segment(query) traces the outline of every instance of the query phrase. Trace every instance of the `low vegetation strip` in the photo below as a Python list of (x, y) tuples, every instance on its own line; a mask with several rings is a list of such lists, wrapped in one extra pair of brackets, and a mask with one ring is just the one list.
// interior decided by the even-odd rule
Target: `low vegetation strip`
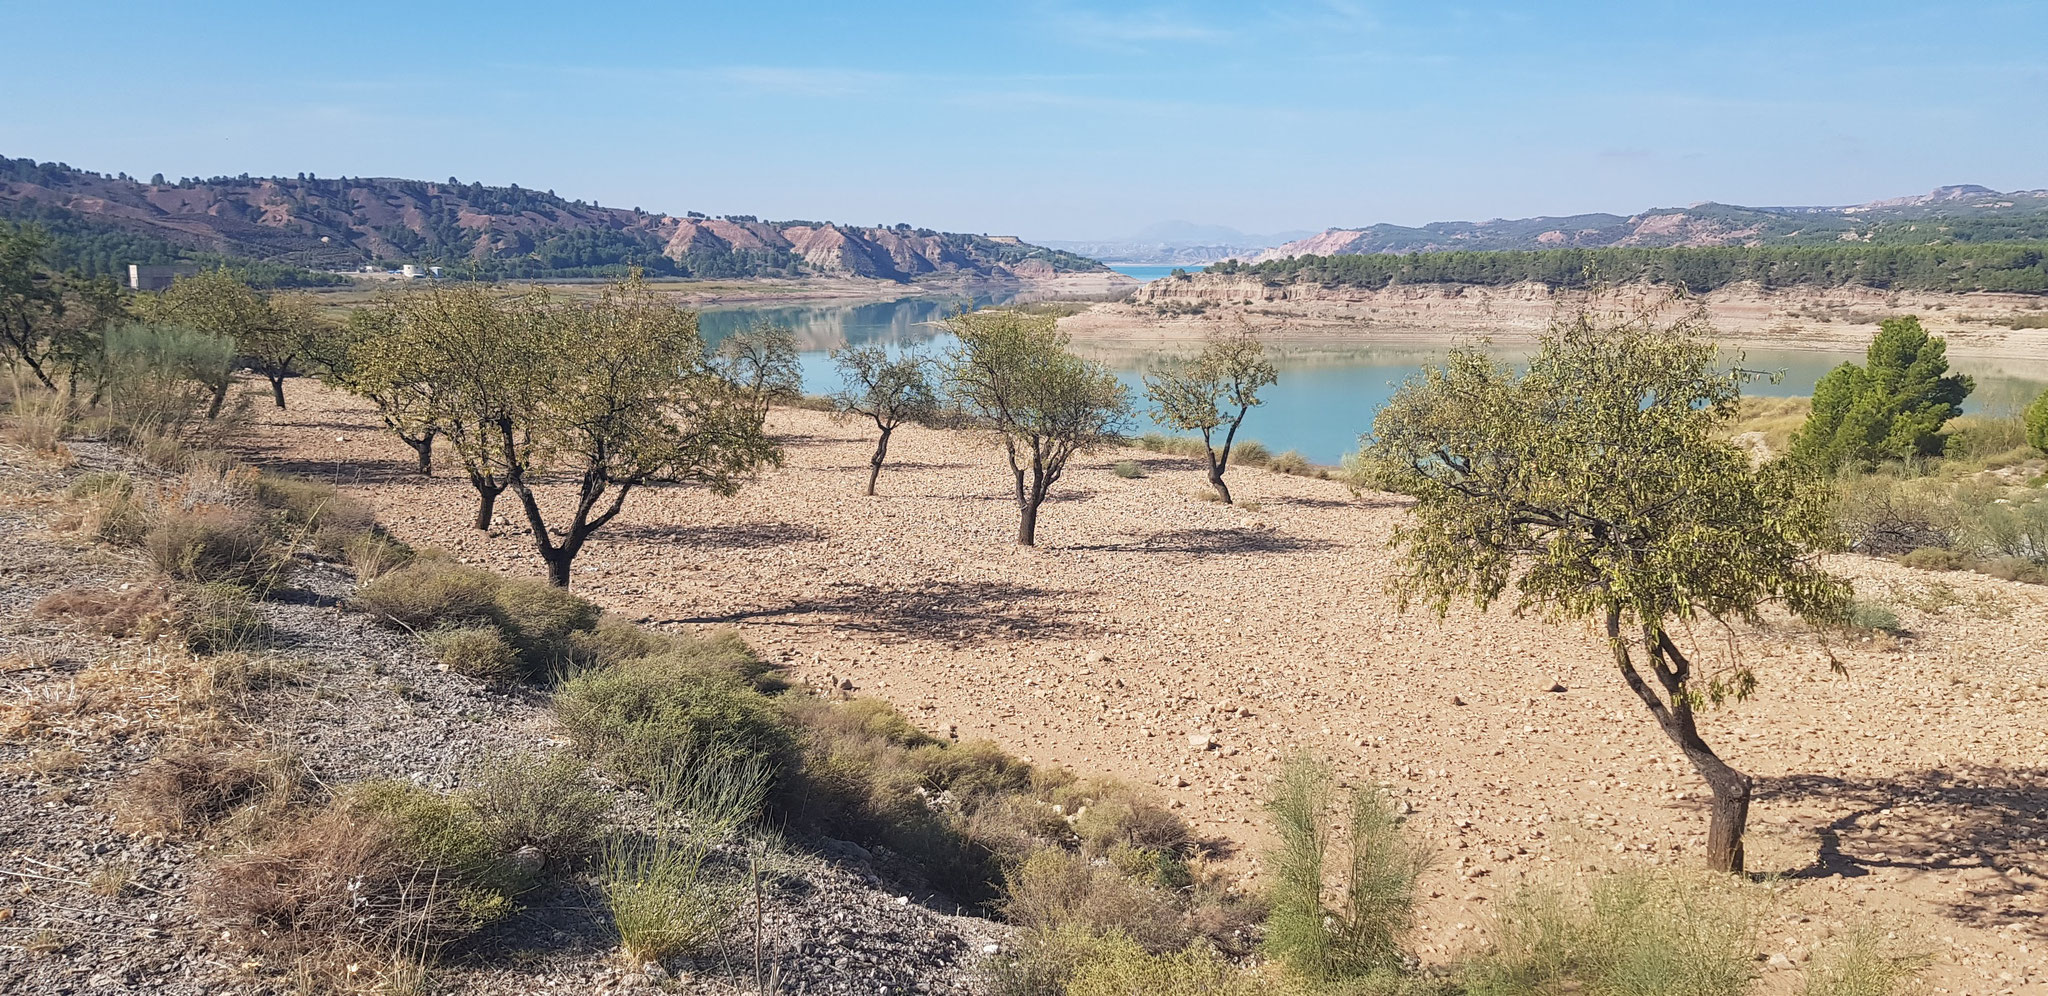
[(1859, 286), (1898, 291), (2048, 293), (2048, 242), (1922, 245), (1861, 245), (1805, 247), (1612, 248), (1317, 256), (1306, 255), (1248, 265), (1234, 260), (1211, 265), (1205, 273), (1262, 280), (1275, 286), (1293, 283), (1374, 289), (1397, 285), (1441, 284), (1497, 287), (1532, 282), (1558, 289), (1580, 290), (1647, 282), (1703, 293), (1738, 283), (1754, 283), (1764, 288)]

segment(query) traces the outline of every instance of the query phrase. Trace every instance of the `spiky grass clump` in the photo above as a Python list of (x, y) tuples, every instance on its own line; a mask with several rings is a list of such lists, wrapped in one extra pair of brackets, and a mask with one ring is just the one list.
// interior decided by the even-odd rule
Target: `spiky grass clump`
[(1334, 835), (1325, 815), (1333, 802), (1332, 773), (1325, 763), (1298, 757), (1285, 764), (1276, 795), (1270, 804), (1281, 842), (1273, 860), (1276, 871), (1266, 936), (1267, 950), (1294, 974), (1305, 979), (1338, 981), (1398, 970), (1402, 960), (1401, 939), (1413, 925), (1416, 883), (1427, 863), (1423, 853), (1405, 838), (1392, 805), (1378, 792), (1364, 787), (1351, 793), (1349, 841), (1337, 901), (1325, 903), (1324, 882)]
[(1511, 996), (1577, 990), (1593, 996), (1635, 996), (1652, 993), (1680, 996), (1741, 996), (1756, 973), (1750, 901), (1736, 883), (1698, 879), (1675, 874), (1621, 873), (1602, 878), (1583, 897), (1555, 889), (1532, 889), (1512, 899), (1502, 913), (1498, 946), (1468, 970), (1467, 989), (1474, 996)]

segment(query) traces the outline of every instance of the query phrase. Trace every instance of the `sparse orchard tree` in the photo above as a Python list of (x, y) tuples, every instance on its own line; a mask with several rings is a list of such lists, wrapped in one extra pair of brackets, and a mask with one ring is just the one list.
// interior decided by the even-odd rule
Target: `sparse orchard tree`
[(1849, 583), (1822, 570), (1820, 555), (1837, 546), (1829, 484), (1804, 463), (1782, 460), (1754, 468), (1747, 454), (1718, 436), (1737, 410), (1742, 372), (1720, 369), (1697, 316), (1663, 327), (1646, 318), (1607, 325), (1583, 316), (1554, 324), (1524, 374), (1475, 350), (1460, 350), (1404, 385), (1378, 415), (1363, 442), (1364, 465), (1381, 486), (1416, 498), (1413, 520), (1394, 533), (1405, 571), (1395, 585), (1404, 606), (1418, 599), (1441, 613), (1465, 598), (1484, 608), (1514, 589), (1514, 610), (1560, 619), (1594, 618), (1602, 628), (1620, 677), (1710, 786), (1713, 796), (1706, 860), (1715, 869), (1740, 872), (1752, 780), (1720, 757), (1703, 739), (1695, 723), (1696, 708), (1751, 693), (1756, 681), (1730, 641), (1729, 660), (1710, 669), (1695, 668), (1693, 623), (1754, 623), (1770, 603), (1819, 625), (1844, 620), (1852, 595)]
[(840, 414), (865, 417), (873, 421), (880, 433), (871, 459), (865, 494), (873, 496), (893, 432), (903, 424), (931, 424), (941, 412), (940, 400), (932, 383), (930, 358), (908, 352), (893, 358), (880, 346), (849, 346), (831, 354), (843, 385), (832, 397), (834, 408)]
[(357, 326), (363, 338), (350, 353), (352, 364), (360, 354), (361, 369), (350, 375), (360, 390), (387, 396), (394, 404), (385, 421), (405, 426), (415, 451), (423, 455), (431, 432), (449, 440), (478, 496), (474, 527), (484, 531), (492, 525), (496, 500), (509, 484), (509, 469), (501, 436), (508, 431), (518, 434), (523, 448), (533, 427), (547, 369), (555, 360), (542, 333), (549, 302), (543, 290), (506, 301), (496, 288), (465, 283), (405, 292), (380, 302)]
[(415, 453), (419, 474), (432, 477), (434, 443), (440, 432), (441, 415), (436, 371), (431, 369), (430, 356), (409, 333), (413, 326), (402, 319), (399, 307), (388, 301), (377, 306), (354, 310), (338, 335), (338, 345), (319, 351), (316, 360), (335, 384), (374, 403), (385, 426)]
[[(698, 482), (720, 495), (731, 495), (764, 463), (780, 464), (781, 450), (762, 432), (757, 383), (736, 383), (710, 364), (694, 313), (675, 308), (636, 279), (608, 287), (596, 304), (532, 308), (524, 321), (535, 329), (528, 357), (538, 374), (529, 389), (533, 404), (512, 410), (487, 426), (553, 584), (568, 586), (573, 562), (591, 536), (620, 513), (630, 493), (644, 486)], [(576, 481), (575, 502), (565, 521), (552, 528), (535, 485), (554, 472)]]
[(758, 420), (764, 422), (771, 403), (801, 397), (802, 380), (797, 339), (793, 331), (761, 320), (746, 329), (724, 336), (710, 358), (710, 367), (726, 380), (742, 389), (751, 400)]
[(45, 388), (56, 389), (60, 373), (74, 390), (78, 376), (94, 377), (102, 356), (102, 338), (106, 330), (125, 323), (128, 305), (121, 290), (110, 278), (85, 279), (52, 271), (45, 263), (50, 237), (41, 227), (31, 224), (15, 225), (0, 220), (0, 341), (4, 341), (8, 363), (24, 368)]
[(321, 342), (333, 336), (333, 323), (319, 312), (311, 297), (303, 292), (273, 294), (263, 302), (269, 313), (267, 321), (248, 330), (237, 339), (238, 352), (246, 364), (269, 382), (276, 407), (282, 411), (286, 406), (283, 384), (285, 379), (302, 372), (300, 368), (319, 350)]
[(1074, 455), (1116, 439), (1132, 410), (1130, 394), (1109, 369), (1079, 358), (1066, 349), (1068, 338), (1057, 330), (1056, 318), (1007, 310), (955, 314), (945, 325), (959, 339), (950, 356), (948, 374), (951, 392), (969, 418), (1001, 439), (1014, 480), (1015, 498), (1020, 514), (1017, 543), (1035, 546), (1035, 530), (1040, 507)]
[(1242, 323), (1235, 331), (1211, 334), (1197, 357), (1168, 362), (1143, 378), (1155, 421), (1181, 432), (1199, 432), (1204, 444), (1209, 483), (1226, 504), (1234, 501), (1224, 479), (1237, 433), (1250, 409), (1260, 404), (1259, 391), (1277, 382), (1277, 370), (1265, 355), (1264, 346)]
[[(140, 311), (152, 321), (179, 325), (236, 345), (237, 356), (245, 356), (242, 344), (272, 334), (276, 318), (265, 300), (238, 277), (221, 267), (177, 279), (170, 287), (152, 296), (144, 296)], [(218, 418), (232, 381), (223, 381), (217, 388), (208, 405), (206, 418)]]

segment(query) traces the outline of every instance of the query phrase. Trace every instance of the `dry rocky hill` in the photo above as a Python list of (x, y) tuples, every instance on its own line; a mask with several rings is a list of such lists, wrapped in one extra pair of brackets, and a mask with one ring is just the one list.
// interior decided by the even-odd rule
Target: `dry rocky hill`
[(1939, 241), (1986, 241), (2048, 238), (2048, 190), (2001, 192), (1970, 184), (1941, 187), (1927, 194), (1837, 207), (1748, 207), (1707, 202), (1681, 208), (1653, 208), (1627, 217), (1605, 213), (1467, 222), (1436, 222), (1416, 228), (1385, 224), (1354, 228), (1335, 228), (1263, 251), (1253, 262), (1312, 255), (1614, 247), (1821, 245), (1851, 242), (1918, 244)]
[(991, 279), (1036, 279), (1064, 273), (1109, 272), (1094, 260), (1005, 237), (942, 232), (909, 226), (863, 227), (816, 221), (763, 221), (750, 216), (670, 215), (564, 198), (552, 192), (469, 183), (357, 177), (226, 177), (139, 180), (28, 160), (0, 158), (0, 217), (37, 220), (60, 233), (89, 238), (116, 232), (183, 251), (216, 253), (318, 269), (353, 269), (366, 264), (405, 262), (463, 266), (490, 276), (549, 276), (609, 266), (636, 265), (664, 275), (710, 277), (824, 275), (906, 281), (933, 276)]

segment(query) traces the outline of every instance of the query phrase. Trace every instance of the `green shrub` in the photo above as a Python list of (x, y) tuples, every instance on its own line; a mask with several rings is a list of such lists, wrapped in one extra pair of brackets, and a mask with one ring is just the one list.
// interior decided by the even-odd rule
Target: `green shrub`
[(705, 636), (685, 635), (665, 636), (656, 634), (662, 648), (652, 656), (665, 663), (658, 665), (721, 675), (765, 693), (773, 694), (787, 689), (788, 685), (773, 665), (761, 660), (736, 632), (721, 630)]
[(1503, 909), (1496, 948), (1467, 968), (1467, 990), (1474, 996), (1510, 996), (1578, 990), (1593, 996), (1640, 996), (1645, 993), (1678, 996), (1741, 996), (1756, 973), (1749, 908), (1737, 884), (1638, 874), (1611, 875), (1596, 882), (1584, 899), (1552, 890), (1529, 890), (1511, 899)]
[(543, 758), (517, 754), (488, 762), (474, 773), (460, 795), (473, 811), (499, 853), (511, 853), (528, 846), (539, 850), (550, 863), (574, 863), (594, 854), (601, 834), (601, 821), (610, 808), (610, 799), (590, 781), (583, 764), (574, 757), (559, 754)]
[(1064, 927), (1078, 927), (1095, 936), (1120, 935), (1155, 953), (1181, 950), (1194, 935), (1172, 892), (1125, 874), (1109, 863), (1096, 863), (1083, 856), (1057, 848), (1043, 848), (1006, 874), (1001, 909), (1010, 921), (1031, 930), (1052, 931)]
[(254, 596), (247, 588), (227, 582), (211, 582), (202, 584), (182, 586), (176, 594), (175, 603), (177, 623), (188, 648), (197, 653), (216, 654), (255, 648), (267, 642), (270, 636), (270, 629), (256, 609)]
[(1977, 565), (1976, 569), (1981, 573), (2005, 580), (2036, 584), (2048, 584), (2048, 565), (2023, 558), (2008, 557), (1990, 560)]
[(664, 635), (643, 628), (618, 615), (602, 614), (590, 631), (574, 631), (569, 637), (572, 655), (579, 664), (590, 666), (607, 666), (659, 654), (675, 648), (675, 641)]
[(1233, 465), (1256, 467), (1268, 466), (1273, 458), (1270, 450), (1263, 444), (1255, 440), (1245, 440), (1236, 443), (1230, 455), (1230, 460)]
[(461, 799), (442, 795), (410, 783), (396, 780), (373, 780), (352, 785), (341, 797), (352, 810), (381, 819), (390, 827), (403, 851), (421, 866), (438, 868), (453, 884), (469, 893), (461, 898), (466, 908), (477, 913), (483, 923), (509, 912), (511, 897), (530, 884), (504, 851), (476, 810)]
[(155, 565), (171, 577), (189, 582), (223, 582), (252, 587), (267, 587), (276, 581), (284, 568), (284, 560), (259, 518), (242, 509), (218, 505), (201, 505), (190, 508), (160, 507), (141, 543)]
[(927, 787), (934, 791), (948, 791), (963, 799), (980, 799), (1024, 791), (1030, 784), (1031, 766), (1005, 752), (999, 745), (987, 740), (972, 740), (950, 745), (938, 742), (912, 747), (909, 761), (921, 774)]
[(520, 655), (497, 627), (485, 625), (438, 626), (422, 635), (423, 639), (439, 664), (449, 672), (488, 681), (503, 681), (517, 677), (521, 672)]
[(1112, 468), (1115, 475), (1125, 479), (1137, 479), (1147, 477), (1146, 473), (1142, 467), (1134, 461), (1125, 460), (1117, 462)]
[(1066, 996), (1262, 996), (1270, 987), (1258, 976), (1227, 961), (1206, 945), (1196, 945), (1172, 953), (1153, 953), (1128, 938), (1113, 935), (1104, 939), (1075, 970), (1065, 989)]
[(529, 677), (544, 678), (567, 673), (572, 667), (572, 634), (594, 630), (602, 612), (597, 605), (560, 587), (539, 580), (513, 579), (502, 582), (494, 595), (495, 619), (506, 632)]
[(363, 531), (353, 531), (327, 526), (314, 535), (313, 545), (316, 552), (346, 564), (354, 571), (360, 582), (372, 581), (413, 561), (416, 553), (409, 545), (391, 536), (380, 528)]
[(492, 621), (497, 610), (495, 596), (502, 582), (495, 573), (437, 558), (420, 558), (410, 565), (383, 575), (359, 588), (351, 603), (355, 608), (417, 631), (437, 625)]
[(1962, 512), (1964, 538), (1984, 555), (1994, 558), (2008, 558), (2048, 565), (2048, 496), (2029, 489), (2010, 489), (1988, 485), (1966, 484), (1956, 488), (1956, 505)]
[(1846, 624), (1850, 630), (1864, 632), (1900, 632), (1902, 628), (1898, 615), (1890, 607), (1880, 603), (1857, 599), (1851, 603)]
[(1948, 425), (1942, 452), (1945, 458), (1981, 463), (2026, 447), (2027, 443), (2025, 428), (2019, 418), (1982, 415), (1966, 415), (1952, 419)]
[(1400, 968), (1401, 940), (1413, 923), (1416, 883), (1426, 864), (1422, 854), (1405, 839), (1391, 804), (1376, 790), (1362, 788), (1351, 792), (1348, 852), (1341, 874), (1339, 900), (1333, 907), (1324, 902), (1325, 875), (1333, 834), (1325, 815), (1332, 801), (1332, 775), (1327, 765), (1304, 757), (1292, 759), (1284, 766), (1276, 795), (1269, 805), (1281, 842), (1271, 862), (1275, 870), (1266, 940), (1267, 950), (1298, 977), (1318, 981), (1354, 979)]
[(617, 778), (647, 786), (685, 759), (758, 758), (769, 765), (772, 780), (780, 781), (795, 758), (798, 737), (772, 701), (725, 671), (707, 668), (688, 656), (671, 654), (581, 672), (561, 685), (554, 700), (561, 722), (580, 747)]
[(1898, 558), (1899, 563), (1912, 568), (1939, 571), (1953, 571), (1962, 569), (1968, 565), (1968, 558), (1954, 550), (1936, 547), (1924, 547), (1907, 552)]
[(1794, 453), (1816, 465), (1834, 469), (1846, 461), (1872, 462), (1938, 454), (1943, 450), (1942, 426), (1961, 413), (1961, 403), (1975, 385), (1968, 375), (1948, 373), (1944, 339), (1928, 335), (1914, 316), (1885, 319), (1867, 352), (1866, 364), (1843, 363), (1820, 379), (1813, 391), (1811, 416), (1793, 439)]
[(1120, 847), (1134, 848), (1150, 854), (1183, 857), (1193, 846), (1193, 836), (1184, 819), (1166, 807), (1129, 789), (1103, 793), (1092, 804), (1080, 806), (1072, 822), (1073, 830), (1080, 839), (1085, 853), (1094, 856), (1104, 855)]
[(736, 890), (717, 881), (706, 869), (709, 848), (659, 837), (645, 840), (621, 840), (607, 847), (600, 882), (621, 941), (622, 954), (633, 963), (659, 962), (672, 957), (694, 955), (710, 946), (733, 920), (739, 905)]
[(2027, 444), (2044, 455), (2048, 455), (2048, 391), (2044, 391), (2042, 395), (2029, 404), (2022, 415), (2023, 428)]

